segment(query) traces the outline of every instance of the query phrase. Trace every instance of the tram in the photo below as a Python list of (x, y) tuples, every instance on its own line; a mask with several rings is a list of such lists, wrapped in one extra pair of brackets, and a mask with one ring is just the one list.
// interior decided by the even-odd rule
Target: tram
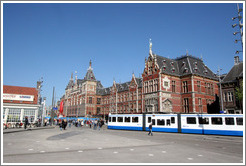
[(239, 136), (243, 136), (243, 114), (109, 114), (108, 125), (108, 129), (126, 130), (149, 131), (149, 124), (152, 123), (152, 132), (167, 132), (182, 133), (203, 134), (220, 135)]

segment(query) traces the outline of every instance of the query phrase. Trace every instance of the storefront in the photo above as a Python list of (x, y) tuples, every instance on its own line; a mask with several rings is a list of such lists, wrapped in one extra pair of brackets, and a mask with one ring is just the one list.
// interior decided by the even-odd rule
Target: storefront
[(26, 116), (27, 118), (28, 116), (29, 123), (34, 123), (36, 122), (38, 117), (38, 113), (40, 105), (38, 105), (38, 90), (35, 88), (24, 87), (10, 86), (5, 86), (4, 84), (3, 89), (3, 123), (6, 124), (10, 125), (10, 123), (13, 127), (16, 123), (23, 123)]

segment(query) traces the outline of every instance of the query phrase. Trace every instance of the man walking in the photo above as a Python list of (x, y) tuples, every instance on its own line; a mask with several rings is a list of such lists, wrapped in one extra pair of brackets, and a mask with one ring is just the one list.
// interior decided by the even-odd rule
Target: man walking
[(152, 129), (152, 123), (150, 123), (149, 127), (149, 131), (148, 135), (152, 134), (150, 135), (153, 136)]
[(24, 129), (26, 129), (28, 124), (28, 117), (26, 116), (25, 118)]

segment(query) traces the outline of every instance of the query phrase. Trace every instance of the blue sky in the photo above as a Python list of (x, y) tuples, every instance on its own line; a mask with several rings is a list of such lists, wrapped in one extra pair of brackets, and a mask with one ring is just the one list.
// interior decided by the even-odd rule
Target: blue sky
[[(234, 44), (234, 39), (240, 39), (239, 35), (234, 36), (232, 32), (239, 31), (238, 26), (233, 29), (231, 25), (238, 22), (238, 20), (232, 21), (232, 17), (237, 16), (237, 3), (164, 3), (152, 4), (148, 3), (112, 4), (92, 4), (78, 3), (74, 4), (60, 3), (33, 4), (25, 3), (5, 3), (3, 7), (3, 85), (9, 85), (31, 87), (36, 87), (36, 81), (43, 77), (42, 96), (47, 97), (47, 103), (51, 106), (53, 87), (55, 87), (56, 95), (56, 102), (65, 93), (65, 89), (71, 76), (72, 72), (75, 78), (75, 70), (79, 79), (83, 79), (87, 71), (90, 59), (92, 60), (92, 65), (96, 79), (101, 81), (102, 85), (106, 87), (112, 86), (114, 78), (116, 82), (125, 82), (130, 81), (133, 72), (137, 77), (141, 76), (144, 69), (144, 58), (148, 57), (149, 43), (151, 37), (153, 45), (152, 48), (154, 53), (158, 55), (175, 59), (176, 58), (186, 54), (186, 50), (192, 55), (200, 58), (202, 56), (204, 63), (216, 74), (218, 67), (222, 68), (222, 73), (227, 73), (232, 67), (234, 63), (234, 58), (236, 50), (241, 50), (241, 43)], [(244, 60), (242, 54), (239, 54), (240, 60)]]

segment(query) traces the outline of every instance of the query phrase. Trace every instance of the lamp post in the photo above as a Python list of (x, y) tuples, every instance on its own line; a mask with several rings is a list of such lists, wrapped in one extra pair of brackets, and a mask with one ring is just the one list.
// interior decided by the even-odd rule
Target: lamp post
[[(242, 51), (243, 49), (243, 28), (242, 30), (243, 26), (243, 25), (241, 21), (242, 17), (240, 14), (241, 11), (242, 13), (242, 8), (239, 8), (239, 4), (237, 4), (238, 13), (237, 11), (238, 16), (237, 17), (233, 17), (232, 20), (235, 21), (233, 20), (238, 19), (238, 24), (236, 24), (236, 23), (232, 25), (232, 28), (236, 28), (234, 27), (239, 26), (240, 32), (235, 32), (234, 31), (233, 35), (238, 35), (236, 34), (240, 33), (241, 37), (241, 40), (235, 40), (235, 43), (238, 43), (236, 42), (241, 41), (242, 47)], [(236, 55), (237, 54), (240, 52), (243, 52), (241, 51), (236, 51)]]
[(217, 70), (219, 79), (220, 90), (220, 94), (221, 104), (221, 109), (223, 112), (224, 107), (223, 109), (223, 103), (222, 90), (221, 85), (220, 72), (222, 69), (221, 70), (218, 66), (218, 72)]

